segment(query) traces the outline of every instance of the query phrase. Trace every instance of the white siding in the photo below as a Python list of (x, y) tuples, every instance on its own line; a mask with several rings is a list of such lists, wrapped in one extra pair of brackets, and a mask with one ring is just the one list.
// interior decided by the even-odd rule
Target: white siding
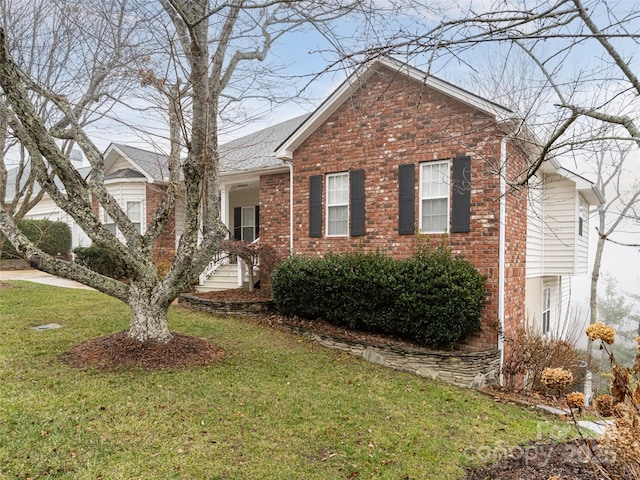
[(531, 180), (528, 192), (527, 221), (526, 278), (538, 277), (543, 275), (543, 224), (544, 206), (543, 202), (544, 188), (544, 182), (538, 175)]
[(565, 179), (559, 176), (548, 176), (545, 184), (544, 201), (544, 275), (570, 275), (575, 273), (576, 255), (577, 203), (577, 194), (574, 182)]
[(543, 281), (542, 277), (526, 278), (525, 302), (526, 322), (527, 326), (537, 331), (542, 331), (542, 295)]
[(185, 207), (182, 199), (178, 199), (176, 203), (175, 210), (175, 245), (177, 250), (178, 243), (180, 238), (184, 231), (185, 219)]
[(46, 193), (40, 202), (30, 210), (26, 216), (26, 218), (39, 220), (44, 219), (48, 219), (52, 221), (59, 221), (64, 213)]
[[(136, 182), (119, 182), (117, 183), (111, 183), (106, 185), (108, 191), (114, 198), (122, 209), (126, 211), (127, 202), (141, 202), (141, 234), (145, 234), (147, 222), (146, 213), (146, 189), (144, 183)], [(104, 221), (102, 206), (101, 208), (101, 216), (100, 220)], [(122, 240), (124, 238), (118, 237)]]
[(130, 162), (124, 158), (125, 157), (120, 156), (109, 169), (109, 173), (117, 172), (117, 171), (125, 169), (134, 169), (134, 168)]
[(590, 232), (589, 227), (589, 205), (581, 195), (579, 195), (578, 215), (582, 218), (582, 232), (581, 236), (577, 231), (577, 251), (576, 268), (575, 275), (585, 275), (588, 273), (589, 265), (588, 253), (589, 247), (589, 241), (588, 241)]

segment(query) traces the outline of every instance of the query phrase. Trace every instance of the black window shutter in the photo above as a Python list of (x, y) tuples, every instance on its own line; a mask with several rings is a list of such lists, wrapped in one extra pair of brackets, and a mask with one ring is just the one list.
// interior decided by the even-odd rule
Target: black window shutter
[(234, 223), (233, 236), (234, 240), (242, 240), (242, 231), (241, 233), (242, 225), (242, 207), (234, 207)]
[(365, 203), (364, 180), (364, 170), (361, 169), (350, 171), (350, 227), (350, 232), (351, 236), (363, 236), (365, 233)]
[(399, 195), (399, 234), (406, 235), (415, 233), (415, 164), (405, 164), (399, 166), (398, 173)]
[(457, 157), (453, 159), (452, 184), (452, 207), (451, 232), (455, 233), (470, 232), (470, 203), (471, 181), (471, 159), (467, 156), (463, 157)]
[(260, 215), (259, 211), (260, 209), (259, 205), (256, 205), (255, 208), (255, 220), (254, 218), (255, 224), (255, 236), (257, 239), (260, 235)]
[(309, 197), (310, 201), (309, 212), (309, 237), (322, 237), (322, 175), (315, 175), (310, 177), (310, 190)]

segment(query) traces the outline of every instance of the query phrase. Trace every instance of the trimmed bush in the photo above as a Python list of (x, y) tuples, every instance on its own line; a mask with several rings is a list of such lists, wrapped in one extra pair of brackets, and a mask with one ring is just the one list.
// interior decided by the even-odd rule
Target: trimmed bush
[(278, 265), (273, 274), (273, 297), (276, 307), (281, 314), (311, 319), (322, 318), (336, 325), (402, 336), (432, 347), (449, 348), (480, 328), (481, 309), (485, 294), (484, 279), (470, 263), (459, 257), (454, 257), (446, 247), (433, 250), (422, 248), (408, 259), (396, 260), (379, 253), (330, 254), (322, 258), (291, 257)]
[[(66, 256), (70, 253), (72, 240), (71, 231), (68, 225), (63, 222), (53, 221), (46, 219), (41, 220), (23, 219), (18, 222), (17, 225), (21, 232), (40, 249), (46, 253), (53, 256)], [(18, 254), (9, 241), (5, 239), (2, 249), (2, 254), (3, 258), (19, 258)]]
[(80, 247), (74, 249), (75, 262), (92, 270), (100, 274), (114, 278), (119, 279), (125, 276), (126, 270), (124, 266), (118, 261), (110, 256), (106, 250), (96, 246)]

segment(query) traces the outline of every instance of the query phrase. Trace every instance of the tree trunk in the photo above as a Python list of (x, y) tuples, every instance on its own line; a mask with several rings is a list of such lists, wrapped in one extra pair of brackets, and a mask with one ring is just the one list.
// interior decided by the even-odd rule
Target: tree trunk
[(172, 338), (168, 325), (168, 306), (156, 299), (153, 294), (148, 291), (141, 291), (141, 289), (132, 286), (131, 295), (128, 303), (131, 310), (131, 318), (128, 336), (142, 342), (150, 342), (148, 341), (163, 343), (169, 342)]

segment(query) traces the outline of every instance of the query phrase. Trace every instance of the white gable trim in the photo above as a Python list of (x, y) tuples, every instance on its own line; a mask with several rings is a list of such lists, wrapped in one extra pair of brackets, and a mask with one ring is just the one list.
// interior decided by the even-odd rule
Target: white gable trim
[(422, 83), (426, 86), (434, 89), (448, 96), (493, 116), (498, 123), (515, 117), (515, 113), (510, 110), (497, 104), (482, 98), (456, 86), (390, 57), (380, 57), (362, 65), (351, 75), (317, 108), (315, 112), (292, 133), (276, 150), (274, 154), (278, 158), (285, 160), (291, 160), (296, 149), (338, 109), (354, 92), (361, 85), (377, 71), (383, 67), (387, 67)]
[[(111, 173), (111, 169), (115, 163), (120, 157), (126, 160), (131, 166), (135, 170), (141, 173), (145, 178), (148, 183), (154, 183), (154, 179), (153, 176), (143, 169), (120, 149), (116, 145), (112, 143), (108, 147), (104, 154), (105, 170), (104, 174), (106, 176)], [(133, 179), (136, 181), (140, 181), (140, 179)], [(121, 181), (124, 179), (115, 179)]]
[(557, 174), (575, 183), (576, 189), (590, 205), (598, 206), (605, 203), (605, 199), (604, 194), (597, 185), (578, 174), (562, 167), (558, 161), (554, 159), (549, 159), (541, 164), (540, 171), (547, 175), (552, 174)]

